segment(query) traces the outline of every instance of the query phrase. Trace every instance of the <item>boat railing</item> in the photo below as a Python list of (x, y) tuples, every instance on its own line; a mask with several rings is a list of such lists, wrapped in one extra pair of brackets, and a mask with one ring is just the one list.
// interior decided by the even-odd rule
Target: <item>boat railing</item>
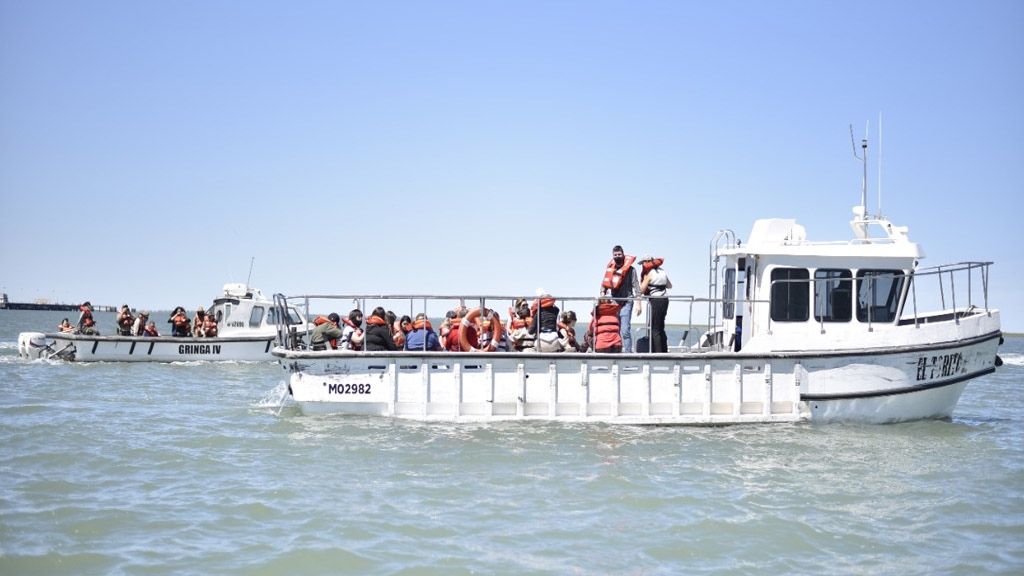
[[(368, 316), (373, 307), (390, 303), (396, 315), (408, 314), (411, 319), (421, 312), (429, 318), (444, 318), (447, 312), (458, 306), (470, 308), (477, 307), (494, 309), (503, 322), (507, 321), (507, 309), (520, 299), (531, 301), (537, 297), (498, 295), (468, 295), (462, 296), (427, 294), (326, 294), (292, 295), (274, 294), (274, 306), (279, 310), (297, 306), (309, 321), (302, 327), (278, 323), (278, 345), (291, 349), (302, 349), (311, 343), (313, 322), (317, 315), (327, 315), (329, 311), (316, 308), (338, 307), (338, 303), (348, 303)], [(702, 341), (699, 337), (709, 332), (710, 323), (694, 317), (694, 307), (699, 306), (719, 307), (736, 301), (702, 298), (686, 295), (665, 296), (671, 303), (686, 306), (686, 320), (684, 324), (674, 323), (684, 331), (677, 345), (669, 345), (672, 351), (692, 350), (702, 352), (722, 349), (733, 344), (722, 339), (708, 338)], [(572, 303), (584, 304), (578, 308), (594, 313), (599, 301), (611, 299), (606, 296), (551, 296), (562, 311), (571, 307)], [(577, 339), (581, 341), (590, 321), (580, 314), (578, 318)], [(640, 326), (633, 325), (635, 329), (645, 329), (649, 343), (652, 330), (650, 314)], [(651, 297), (630, 298), (649, 308)], [(343, 318), (347, 316), (346, 306), (336, 310)], [(637, 346), (637, 352), (647, 352), (650, 348), (642, 350)], [(284, 317), (279, 312), (275, 318)]]

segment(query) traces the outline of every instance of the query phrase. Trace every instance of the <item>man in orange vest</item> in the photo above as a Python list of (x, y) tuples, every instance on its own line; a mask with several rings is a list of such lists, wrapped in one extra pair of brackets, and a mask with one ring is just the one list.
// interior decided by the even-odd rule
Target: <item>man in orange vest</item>
[(628, 353), (633, 351), (630, 322), (633, 309), (633, 298), (636, 302), (636, 313), (638, 317), (642, 312), (641, 292), (638, 279), (632, 264), (636, 260), (635, 256), (626, 256), (621, 245), (615, 245), (612, 251), (612, 260), (608, 263), (602, 285), (602, 294), (611, 296), (615, 299), (615, 303), (621, 306), (619, 313), (622, 344), (622, 351)]

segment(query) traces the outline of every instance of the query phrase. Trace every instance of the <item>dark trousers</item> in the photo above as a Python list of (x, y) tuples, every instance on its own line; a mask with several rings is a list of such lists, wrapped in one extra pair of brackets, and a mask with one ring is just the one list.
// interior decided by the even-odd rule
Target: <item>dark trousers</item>
[(651, 348), (651, 352), (660, 353), (668, 352), (667, 334), (665, 328), (665, 321), (669, 302), (668, 298), (651, 298), (649, 302), (649, 307), (651, 318), (651, 332), (650, 336)]

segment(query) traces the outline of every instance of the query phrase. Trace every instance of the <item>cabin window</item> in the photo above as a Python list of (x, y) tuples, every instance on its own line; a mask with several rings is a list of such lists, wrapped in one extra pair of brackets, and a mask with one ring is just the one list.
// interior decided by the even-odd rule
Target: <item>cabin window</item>
[(889, 323), (896, 319), (905, 276), (902, 270), (860, 270), (857, 274), (857, 320), (863, 322)]
[(731, 268), (725, 270), (724, 280), (723, 303), (723, 318), (730, 319), (734, 318), (736, 293), (735, 286), (735, 269)]
[(807, 321), (809, 317), (809, 273), (807, 269), (785, 268), (774, 268), (771, 274), (771, 317), (772, 321), (789, 322)]
[[(288, 308), (288, 325), (296, 325), (301, 323), (300, 317), (294, 308)], [(275, 325), (278, 323), (277, 317), (278, 315), (278, 309), (275, 307), (271, 307), (268, 312), (267, 317), (267, 323)]]
[(825, 322), (846, 322), (852, 320), (852, 275), (849, 270), (833, 269), (820, 269), (815, 271), (815, 291), (814, 312), (816, 321)]
[(249, 323), (249, 326), (254, 328), (260, 326), (262, 322), (264, 315), (264, 307), (260, 306), (255, 306), (252, 311)]

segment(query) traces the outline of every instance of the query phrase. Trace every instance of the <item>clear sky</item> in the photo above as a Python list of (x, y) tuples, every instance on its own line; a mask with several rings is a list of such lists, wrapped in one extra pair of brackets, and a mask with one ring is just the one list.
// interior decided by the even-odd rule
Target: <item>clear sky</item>
[(877, 123), (882, 115), (882, 211), (927, 250), (925, 264), (992, 259), (991, 301), (1003, 311), (1003, 329), (1023, 331), (1024, 85), (1024, 2), (1013, 0), (894, 2), (748, 1), (191, 2), (0, 1), (0, 288), (17, 302), (37, 298), (161, 309), (207, 305), (226, 282), (244, 282), (255, 257), (251, 284), (269, 293), (335, 293), (532, 294), (539, 286), (556, 295), (593, 295), (614, 244), (663, 257), (676, 294), (707, 295), (709, 243), (717, 230), (729, 227), (745, 240), (756, 217), (796, 217), (812, 240), (848, 240), (851, 207), (860, 202), (861, 166), (852, 155), (849, 124), (859, 141), (871, 122), (869, 211), (877, 211)]

